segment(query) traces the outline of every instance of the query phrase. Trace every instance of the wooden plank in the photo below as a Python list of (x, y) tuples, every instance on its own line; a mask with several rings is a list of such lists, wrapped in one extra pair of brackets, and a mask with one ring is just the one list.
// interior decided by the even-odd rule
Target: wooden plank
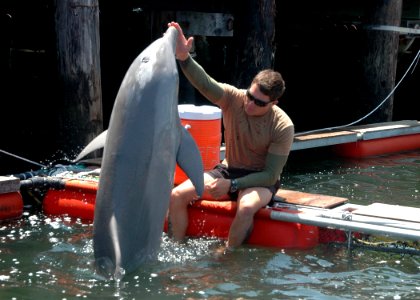
[(296, 191), (280, 189), (279, 188), (276, 194), (275, 193), (274, 200), (277, 202), (281, 202), (290, 204), (311, 206), (315, 207), (324, 208), (330, 208), (335, 207), (344, 203), (349, 200), (346, 198), (331, 196), (320, 194), (315, 194)]
[(406, 135), (408, 135), (420, 133), (420, 122), (413, 120), (402, 120), (404, 121), (386, 122), (373, 124), (361, 126), (356, 126), (348, 128), (357, 133), (361, 140), (368, 140)]
[(0, 194), (6, 193), (15, 192), (19, 191), (20, 187), (20, 181), (19, 179), (15, 177), (5, 176), (0, 176)]
[(390, 219), (408, 221), (413, 222), (420, 223), (420, 208), (409, 207), (405, 206), (385, 204), (379, 203), (374, 203), (367, 206), (361, 208), (352, 212), (355, 214), (370, 216)]
[(357, 133), (346, 130), (341, 130), (339, 131), (325, 131), (317, 133), (298, 136), (295, 137), (291, 150), (298, 150), (312, 148), (327, 146), (345, 143), (357, 142), (358, 138)]

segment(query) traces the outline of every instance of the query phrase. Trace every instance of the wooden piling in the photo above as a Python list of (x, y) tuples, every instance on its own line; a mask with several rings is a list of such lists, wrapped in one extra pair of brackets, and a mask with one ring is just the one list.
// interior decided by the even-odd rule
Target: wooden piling
[[(397, 59), (399, 40), (399, 33), (387, 30), (380, 30), (381, 26), (400, 26), (402, 10), (402, 0), (373, 0), (365, 2), (367, 6), (366, 15), (366, 52), (363, 61), (363, 75), (361, 86), (361, 115), (365, 115), (380, 104), (380, 102), (386, 98), (395, 86)], [(391, 95), (385, 104), (373, 114), (364, 120), (364, 123), (374, 123), (379, 122), (392, 121), (393, 101), (393, 95)]]
[(61, 86), (62, 98), (56, 101), (60, 101), (59, 146), (66, 153), (76, 153), (87, 144), (103, 130), (102, 96), (101, 87), (100, 50), (99, 17), (99, 7), (98, 0), (56, 0), (55, 24), (57, 39), (58, 70)]
[(235, 16), (234, 34), (235, 42), (238, 53), (235, 70), (237, 70), (234, 76), (234, 84), (243, 88), (247, 88), (256, 74), (263, 69), (272, 68), (274, 63), (275, 49), (274, 45), (275, 31), (275, 12), (276, 8), (274, 0), (264, 0), (258, 1), (250, 0), (242, 1), (238, 8), (239, 12)]

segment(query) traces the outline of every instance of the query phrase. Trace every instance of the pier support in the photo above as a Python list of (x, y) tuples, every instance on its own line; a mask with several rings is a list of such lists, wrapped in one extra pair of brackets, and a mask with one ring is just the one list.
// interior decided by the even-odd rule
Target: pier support
[(99, 4), (97, 0), (55, 0), (56, 7), (55, 18), (57, 41), (58, 70), (61, 86), (61, 97), (59, 111), (60, 116), (59, 131), (59, 146), (65, 153), (76, 152), (86, 145), (103, 130), (102, 100), (100, 66)]
[[(376, 107), (387, 97), (394, 87), (396, 74), (398, 48), (399, 42), (399, 33), (387, 30), (377, 30), (382, 26), (400, 26), (402, 10), (402, 0), (374, 0), (365, 2), (367, 6), (366, 13), (366, 51), (363, 61), (363, 74), (361, 86), (361, 115), (364, 115)], [(364, 121), (364, 123), (375, 123), (379, 122), (392, 121), (393, 101), (393, 94), (384, 105)]]
[(275, 22), (276, 6), (274, 0), (263, 0), (259, 1), (247, 0), (237, 7), (240, 11), (236, 14), (235, 21), (234, 35), (237, 52), (238, 50), (235, 70), (237, 70), (234, 80), (234, 84), (239, 87), (247, 88), (256, 74), (263, 69), (272, 68), (274, 63), (275, 49)]

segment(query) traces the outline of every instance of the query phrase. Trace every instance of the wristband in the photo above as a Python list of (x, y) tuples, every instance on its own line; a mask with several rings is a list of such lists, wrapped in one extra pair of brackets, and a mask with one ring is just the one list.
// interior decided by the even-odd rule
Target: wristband
[(232, 179), (231, 182), (230, 191), (229, 189), (230, 193), (234, 193), (238, 190), (237, 181), (236, 179)]

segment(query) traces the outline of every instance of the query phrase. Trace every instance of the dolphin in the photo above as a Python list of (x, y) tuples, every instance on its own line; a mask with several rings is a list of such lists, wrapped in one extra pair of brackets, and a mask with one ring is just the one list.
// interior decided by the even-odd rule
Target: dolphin
[(175, 50), (178, 33), (174, 27), (169, 27), (163, 36), (152, 43), (133, 61), (124, 78), (117, 95), (111, 115), (110, 122), (107, 132), (98, 137), (100, 143), (105, 142), (94, 215), (93, 228), (93, 243), (96, 273), (109, 278), (121, 279), (125, 274), (134, 270), (146, 262), (156, 259), (160, 246), (164, 223), (174, 182), (174, 173), (176, 162), (182, 168), (192, 181), (198, 195), (202, 195), (204, 189), (203, 164), (199, 150), (190, 133), (182, 126), (178, 112), (178, 96), (179, 78), (175, 55)]

